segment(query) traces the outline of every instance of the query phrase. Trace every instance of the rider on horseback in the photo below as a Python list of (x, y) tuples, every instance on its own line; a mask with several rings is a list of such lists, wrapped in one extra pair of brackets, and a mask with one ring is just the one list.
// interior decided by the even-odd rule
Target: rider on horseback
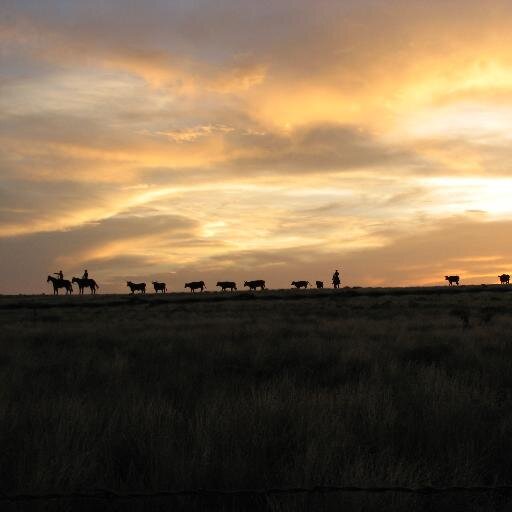
[(85, 269), (83, 274), (82, 279), (88, 279), (88, 273), (87, 269)]
[(58, 270), (60, 271), (53, 274), (57, 276), (58, 276), (60, 280), (64, 280), (63, 270), (62, 272), (62, 270)]
[(339, 288), (340, 283), (341, 283), (339, 271), (337, 270), (336, 269), (333, 275), (332, 280), (334, 288)]

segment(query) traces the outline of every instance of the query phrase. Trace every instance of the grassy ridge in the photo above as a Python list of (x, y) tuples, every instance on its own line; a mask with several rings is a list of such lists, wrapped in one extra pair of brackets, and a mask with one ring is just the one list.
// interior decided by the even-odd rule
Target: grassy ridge
[[(0, 297), (0, 319), (4, 335), (0, 343), (0, 414), (1, 490), (8, 493), (60, 491), (101, 488), (144, 491), (181, 488), (241, 488), (328, 485), (471, 485), (512, 483), (512, 340), (510, 336), (512, 295), (498, 289), (418, 289), (266, 292), (262, 294), (217, 294), (132, 297)], [(349, 509), (409, 509), (425, 506), (421, 498), (379, 497), (343, 497)], [(482, 510), (497, 504), (461, 497), (444, 504), (452, 510)], [(277, 500), (263, 504), (270, 510), (306, 510), (304, 501)], [(340, 506), (331, 496), (323, 505)]]

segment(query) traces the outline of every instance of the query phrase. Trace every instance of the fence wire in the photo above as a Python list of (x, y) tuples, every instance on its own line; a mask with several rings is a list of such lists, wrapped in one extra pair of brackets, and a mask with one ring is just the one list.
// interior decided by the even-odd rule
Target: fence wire
[(230, 490), (208, 489), (172, 490), (150, 492), (136, 492), (124, 493), (105, 489), (83, 492), (35, 494), (18, 494), (12, 495), (0, 492), (0, 502), (29, 502), (63, 500), (90, 500), (111, 501), (156, 499), (180, 497), (208, 497), (267, 496), (311, 494), (352, 493), (392, 493), (426, 495), (433, 495), (459, 493), (481, 494), (488, 493), (512, 493), (512, 485), (502, 485), (500, 486), (464, 486), (434, 487), (430, 486), (420, 487), (388, 486), (361, 487), (357, 486), (325, 486), (285, 488), (253, 489), (238, 489)]

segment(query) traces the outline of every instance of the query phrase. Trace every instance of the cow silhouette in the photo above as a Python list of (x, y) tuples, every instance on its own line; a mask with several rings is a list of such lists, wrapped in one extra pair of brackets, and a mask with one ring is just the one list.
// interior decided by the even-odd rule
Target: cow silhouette
[(184, 289), (185, 288), (190, 288), (190, 291), (194, 293), (196, 289), (200, 289), (202, 293), (202, 291), (207, 288), (203, 280), (197, 282), (193, 282), (185, 283)]
[(452, 275), (450, 276), (445, 276), (445, 280), (447, 280), (449, 285), (450, 286), (451, 286), (455, 283), (458, 287), (460, 278), (458, 275)]
[(160, 291), (163, 293), (167, 292), (166, 283), (153, 281), (152, 283), (154, 287), (155, 293), (157, 293)]
[(245, 281), (244, 283), (244, 287), (249, 287), (250, 290), (257, 290), (255, 289), (259, 288), (262, 290), (266, 289), (265, 288), (265, 281), (263, 280), (255, 280), (251, 281)]
[(301, 280), (303, 281), (292, 281), (291, 285), (298, 289), (303, 288), (307, 289), (308, 285), (309, 285), (309, 281), (305, 281)]
[(221, 287), (222, 292), (223, 291), (227, 291), (225, 290), (230, 289), (230, 291), (236, 291), (237, 289), (236, 283), (235, 282), (225, 281), (218, 281), (216, 285), (217, 287)]
[(318, 281), (317, 279), (316, 284), (317, 289), (321, 289), (325, 286), (324, 285), (323, 281)]
[(503, 274), (497, 277), (500, 279), (500, 284), (504, 284), (508, 285), (510, 281), (510, 275), (506, 274)]
[(145, 294), (146, 290), (146, 284), (145, 282), (141, 283), (134, 283), (130, 281), (127, 281), (127, 285), (130, 289), (131, 290), (131, 294), (134, 294), (135, 291), (139, 291), (143, 294)]

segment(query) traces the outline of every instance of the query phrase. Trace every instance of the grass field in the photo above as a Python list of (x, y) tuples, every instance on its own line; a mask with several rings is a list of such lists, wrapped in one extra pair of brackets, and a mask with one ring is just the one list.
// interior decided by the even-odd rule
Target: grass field
[[(512, 296), (508, 287), (483, 287), (392, 289), (359, 289), (151, 295), (131, 297), (127, 295), (0, 297), (1, 346), (0, 359), (0, 490), (7, 494), (104, 489), (122, 492), (196, 488), (233, 489), (327, 485), (375, 485), (434, 486), (512, 484)], [(282, 496), (263, 498), (179, 498), (171, 503), (158, 499), (116, 504), (53, 502), (58, 509), (150, 510), (505, 510), (512, 505), (512, 496), (463, 494), (434, 497), (389, 494), (374, 495)], [(12, 510), (48, 510), (45, 504), (28, 504)]]

